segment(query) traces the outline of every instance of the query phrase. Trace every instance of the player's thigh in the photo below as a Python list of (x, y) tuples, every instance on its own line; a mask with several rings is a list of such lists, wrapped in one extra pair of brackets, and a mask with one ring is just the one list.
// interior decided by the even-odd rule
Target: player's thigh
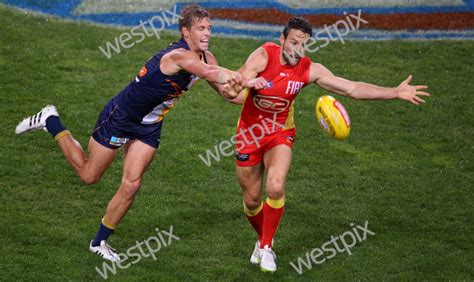
[(264, 162), (267, 172), (266, 185), (267, 193), (279, 195), (283, 196), (285, 183), (291, 164), (292, 156), (292, 151), (291, 147), (282, 144), (274, 147), (265, 153), (264, 158)]
[(262, 164), (258, 164), (253, 166), (236, 166), (236, 171), (237, 177), (243, 193), (245, 197), (254, 198), (258, 198), (261, 196), (262, 190), (263, 172), (263, 168)]
[(118, 149), (111, 149), (104, 146), (99, 143), (91, 137), (89, 141), (88, 147), (89, 155), (87, 163), (87, 169), (88, 173), (97, 177), (101, 177), (107, 169), (108, 169), (118, 153)]
[(139, 140), (133, 140), (128, 142), (125, 146), (125, 151), (123, 173), (123, 180), (130, 182), (140, 181), (145, 171), (150, 164), (154, 157), (156, 150), (156, 148), (144, 143)]

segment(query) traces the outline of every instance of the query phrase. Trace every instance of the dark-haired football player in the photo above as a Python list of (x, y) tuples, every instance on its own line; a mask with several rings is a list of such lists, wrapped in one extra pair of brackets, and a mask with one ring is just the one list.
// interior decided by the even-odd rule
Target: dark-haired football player
[[(336, 76), (321, 64), (312, 62), (308, 57), (304, 56), (305, 44), (312, 35), (312, 28), (310, 22), (298, 17), (289, 20), (280, 37), (280, 45), (270, 42), (264, 44), (252, 53), (240, 70), (244, 79), (255, 88), (249, 90), (237, 85), (225, 86), (226, 92), (240, 92), (235, 102), (244, 103), (237, 129), (236, 152), (237, 175), (243, 194), (243, 208), (248, 220), (259, 236), (250, 260), (254, 264), (259, 264), (263, 271), (276, 271), (275, 255), (272, 249), (273, 239), (284, 211), (285, 203), (285, 184), (292, 158), (292, 148), (296, 135), (296, 130), (293, 120), (293, 102), (303, 88), (314, 83), (331, 92), (357, 99), (402, 99), (417, 105), (425, 101), (419, 96), (429, 96), (424, 90), (427, 86), (410, 86), (411, 75), (396, 88), (387, 88), (361, 82), (355, 82)], [(264, 173), (266, 173), (265, 187), (267, 194), (266, 201), (262, 201)]]

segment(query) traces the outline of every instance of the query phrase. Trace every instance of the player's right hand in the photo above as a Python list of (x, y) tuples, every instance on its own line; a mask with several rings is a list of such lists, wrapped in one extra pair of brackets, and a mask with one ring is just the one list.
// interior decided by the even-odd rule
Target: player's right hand
[(224, 83), (224, 92), (227, 94), (228, 98), (235, 98), (243, 89), (242, 85), (242, 81), (241, 80), (239, 84), (237, 81), (239, 80), (229, 79), (225, 85)]
[(226, 82), (229, 84), (233, 84), (242, 85), (243, 79), (243, 78), (240, 72), (237, 72), (233, 71), (230, 76), (232, 77)]

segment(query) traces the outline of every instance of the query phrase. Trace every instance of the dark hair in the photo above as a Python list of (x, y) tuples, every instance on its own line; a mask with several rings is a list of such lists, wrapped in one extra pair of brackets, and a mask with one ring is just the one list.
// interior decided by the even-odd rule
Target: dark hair
[(181, 31), (183, 27), (185, 27), (189, 30), (190, 29), (194, 19), (196, 19), (199, 21), (203, 19), (204, 18), (210, 18), (211, 16), (209, 12), (203, 8), (197, 5), (188, 5), (182, 10), (179, 21), (179, 30)]
[(310, 22), (305, 19), (301, 17), (292, 17), (294, 18), (290, 18), (282, 33), (283, 33), (285, 39), (286, 39), (289, 33), (290, 29), (296, 29), (301, 31), (312, 36), (312, 26)]

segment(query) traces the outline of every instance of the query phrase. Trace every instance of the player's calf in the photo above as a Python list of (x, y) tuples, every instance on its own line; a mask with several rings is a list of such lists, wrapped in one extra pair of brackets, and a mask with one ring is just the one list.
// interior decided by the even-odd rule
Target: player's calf
[(119, 194), (120, 192), (121, 196), (127, 200), (133, 200), (135, 196), (139, 190), (141, 186), (141, 179), (134, 180), (130, 180), (124, 179), (119, 189)]
[(264, 219), (263, 226), (262, 239), (260, 245), (262, 249), (267, 245), (270, 249), (272, 246), (272, 242), (275, 234), (276, 234), (281, 219), (284, 211), (285, 202), (285, 198), (283, 197), (279, 199), (273, 199), (268, 197), (265, 202), (263, 206), (263, 215)]

